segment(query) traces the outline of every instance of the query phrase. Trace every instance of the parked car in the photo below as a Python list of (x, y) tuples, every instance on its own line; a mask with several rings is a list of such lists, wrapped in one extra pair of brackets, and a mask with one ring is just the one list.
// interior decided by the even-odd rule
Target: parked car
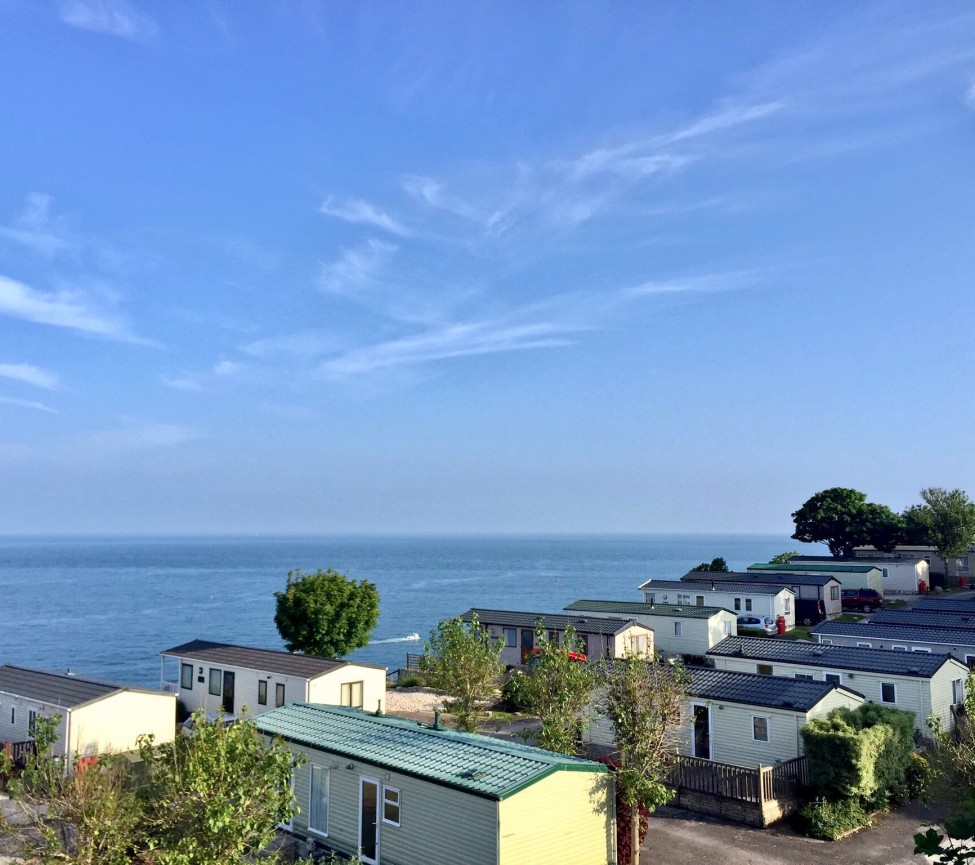
[(807, 626), (814, 625), (826, 619), (826, 616), (821, 599), (795, 599), (795, 613), (796, 621), (801, 624)]
[(849, 590), (843, 590), (841, 594), (842, 610), (858, 610), (869, 613), (882, 607), (884, 602), (883, 596), (875, 590), (867, 589), (853, 589)]
[(775, 634), (777, 630), (774, 621), (768, 616), (762, 617), (751, 615), (739, 615), (737, 619), (738, 628), (748, 628), (756, 630), (763, 630), (768, 634)]

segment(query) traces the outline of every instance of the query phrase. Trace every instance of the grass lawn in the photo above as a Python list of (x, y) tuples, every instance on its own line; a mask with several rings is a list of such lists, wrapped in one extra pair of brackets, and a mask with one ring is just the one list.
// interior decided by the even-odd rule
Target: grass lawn
[(862, 620), (863, 616), (858, 614), (848, 613), (844, 613), (831, 621), (842, 622), (858, 622)]
[(782, 636), (786, 639), (799, 640), (810, 640), (810, 626), (797, 626), (787, 632)]

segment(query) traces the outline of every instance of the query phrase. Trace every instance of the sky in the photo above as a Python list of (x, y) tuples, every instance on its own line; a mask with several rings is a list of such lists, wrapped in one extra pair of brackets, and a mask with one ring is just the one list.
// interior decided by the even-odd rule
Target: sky
[(975, 9), (970, 2), (503, 3), (0, 1), (0, 533), (419, 533), (792, 532), (791, 512), (818, 489), (849, 485), (900, 511), (930, 485), (975, 490), (972, 318), (975, 263)]

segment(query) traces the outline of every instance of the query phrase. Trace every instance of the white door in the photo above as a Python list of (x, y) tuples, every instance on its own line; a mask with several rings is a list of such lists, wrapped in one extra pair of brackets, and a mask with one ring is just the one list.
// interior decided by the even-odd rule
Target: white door
[(359, 836), (360, 858), (369, 865), (378, 865), (380, 853), (380, 822), (378, 817), (380, 784), (378, 780), (362, 776), (360, 780)]

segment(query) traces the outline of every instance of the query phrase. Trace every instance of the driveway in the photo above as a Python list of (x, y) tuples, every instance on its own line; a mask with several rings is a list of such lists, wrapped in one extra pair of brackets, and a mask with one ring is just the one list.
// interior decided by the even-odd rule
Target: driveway
[(641, 865), (687, 865), (691, 863), (711, 863), (715, 865), (800, 865), (804, 863), (829, 863), (833, 865), (924, 865), (926, 858), (913, 854), (913, 834), (936, 818), (938, 810), (915, 802), (878, 820), (872, 828), (862, 830), (838, 842), (819, 841), (800, 836), (789, 827), (787, 821), (765, 830), (724, 822), (677, 808), (664, 807), (651, 814), (649, 830), (641, 855)]

